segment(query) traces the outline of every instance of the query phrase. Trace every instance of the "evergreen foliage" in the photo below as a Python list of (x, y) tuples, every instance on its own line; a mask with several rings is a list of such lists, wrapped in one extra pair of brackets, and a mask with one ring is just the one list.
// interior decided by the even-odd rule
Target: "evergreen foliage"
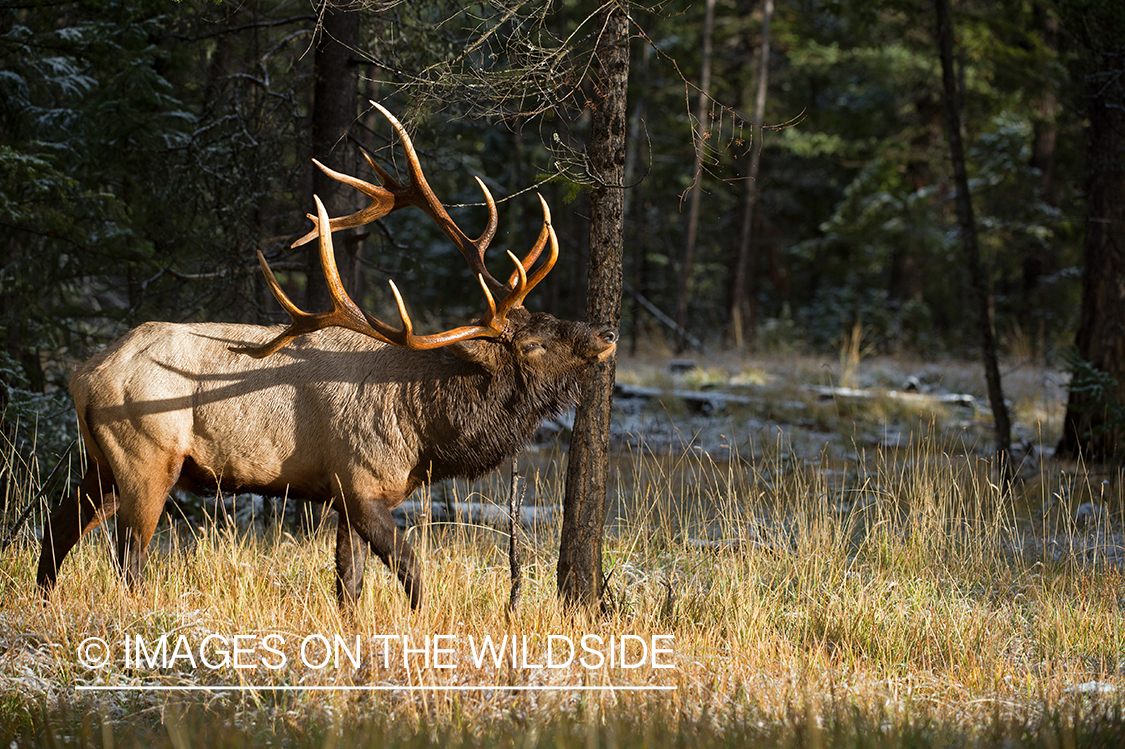
[[(307, 226), (315, 8), (296, 0), (249, 2), (118, 0), (108, 2), (6, 3), (0, 10), (0, 242), (4, 347), (34, 392), (61, 388), (72, 364), (132, 324), (149, 319), (218, 319), (263, 322), (283, 319), (259, 281), (253, 252), (263, 249), (291, 291), (304, 288), (305, 250), (287, 247)], [(779, 3), (773, 21), (772, 67), (754, 232), (759, 328), (769, 331), (783, 319), (810, 348), (824, 349), (861, 317), (883, 351), (972, 354), (974, 326), (965, 314), (967, 279), (957, 253), (952, 184), (942, 134), (940, 74), (929, 6), (919, 1)], [(589, 62), (600, 29), (591, 8), (574, 4), (486, 2), (470, 5), (441, 2), (369, 2), (353, 6), (363, 17), (358, 99), (385, 99), (415, 130), (436, 191), (471, 232), (483, 221), (472, 174), (480, 175), (503, 201), (490, 263), (501, 273), (505, 249), (526, 248), (537, 230), (537, 201), (520, 191), (535, 184), (553, 207), (566, 258), (532, 304), (564, 316), (582, 316), (585, 281)], [(972, 185), (1001, 340), (1020, 340), (1037, 355), (1051, 357), (1073, 337), (1079, 293), (1082, 107), (1068, 69), (1068, 36), (1051, 43), (1052, 7), (1036, 2), (959, 3), (957, 51)], [(625, 279), (658, 307), (673, 312), (693, 151), (694, 103), (702, 4), (685, 8), (632, 8), (631, 119)], [(711, 114), (704, 161), (701, 230), (690, 287), (690, 332), (711, 345), (723, 345), (750, 142), (745, 103), (754, 85), (761, 8), (748, 0), (719, 0), (716, 11)], [(354, 293), (377, 315), (391, 310), (384, 279), (395, 277), (424, 322), (475, 315), (481, 301), (444, 237), (424, 216), (403, 212), (372, 228), (361, 251)], [(378, 118), (361, 113), (349, 135), (394, 168), (387, 133)], [(626, 298), (625, 319), (641, 315), (641, 334), (660, 343), (672, 334)], [(1036, 139), (1048, 125), (1055, 136), (1048, 175)]]

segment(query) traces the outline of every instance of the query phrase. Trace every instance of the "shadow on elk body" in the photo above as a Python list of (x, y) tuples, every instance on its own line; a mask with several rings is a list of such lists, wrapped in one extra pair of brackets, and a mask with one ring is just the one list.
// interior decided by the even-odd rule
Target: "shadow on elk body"
[[(65, 499), (46, 524), (36, 580), (46, 594), (54, 586), (62, 560), (83, 535), (117, 513), (117, 560), (129, 584), (140, 583), (147, 549), (171, 487), (250, 491), (330, 503), (339, 513), (336, 556), (337, 596), (344, 605), (360, 596), (368, 547), (400, 578), (414, 608), (422, 602), (422, 570), (409, 544), (393, 523), (390, 511), (422, 484), (455, 476), (475, 477), (492, 470), (527, 443), (543, 420), (574, 404), (584, 371), (615, 352), (616, 333), (611, 326), (561, 320), (523, 309), (522, 300), (553, 266), (559, 249), (545, 202), (543, 227), (534, 247), (522, 261), (508, 253), (517, 267), (505, 285), (489, 274), (482, 259), (498, 223), (494, 201), (479, 180), (489, 208), (489, 225), (476, 241), (462, 234), (428, 187), (407, 132), (391, 114), (375, 103), (399, 134), (411, 177), (409, 185), (397, 182), (367, 158), (384, 183), (381, 187), (321, 168), (371, 197), (371, 206), (353, 215), (330, 220), (318, 198), (315, 230), (294, 245), (316, 238), (334, 309), (318, 314), (303, 313), (284, 294), (260, 253), (259, 258), (271, 290), (294, 320), (286, 328), (214, 323), (187, 324), (149, 323), (137, 327), (77, 369), (70, 384), (88, 457), (88, 469), (77, 491)], [(426, 211), (459, 248), (482, 286), (487, 312), (474, 324), (427, 336), (416, 336), (397, 288), (391, 283), (403, 325), (396, 329), (360, 310), (345, 293), (334, 262), (330, 231), (364, 224), (408, 205)], [(545, 247), (550, 255), (532, 272), (532, 267)]]

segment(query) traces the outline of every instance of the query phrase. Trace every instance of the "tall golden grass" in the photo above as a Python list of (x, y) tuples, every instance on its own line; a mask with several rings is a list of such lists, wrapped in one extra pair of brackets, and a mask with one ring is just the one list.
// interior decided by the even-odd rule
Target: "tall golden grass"
[[(341, 615), (334, 600), (331, 519), (312, 535), (296, 537), (274, 525), (263, 534), (221, 523), (190, 526), (169, 513), (150, 555), (143, 590), (125, 590), (111, 561), (108, 534), (95, 532), (68, 557), (53, 597), (43, 604), (33, 583), (38, 544), (24, 538), (0, 558), (0, 742), (125, 744), (131, 734), (142, 745), (233, 745), (273, 737), (298, 747), (345, 743), (554, 745), (835, 744), (934, 745), (999, 741), (1050, 745), (1120, 736), (1125, 691), (1125, 586), (1120, 565), (1120, 485), (1100, 501), (1112, 510), (1091, 527), (1075, 528), (1060, 497), (1081, 497), (1094, 491), (1072, 475), (1042, 473), (1015, 499), (992, 484), (993, 467), (922, 434), (907, 449), (829, 465), (796, 458), (783, 445), (753, 460), (694, 451), (658, 453), (639, 447), (617, 462), (611, 496), (617, 519), (609, 527), (604, 564), (609, 574), (604, 612), (568, 612), (555, 597), (557, 523), (529, 536), (523, 598), (514, 613), (506, 613), (509, 583), (505, 531), (466, 524), (418, 526), (409, 533), (424, 562), (426, 590), (423, 608), (412, 613), (399, 586), (376, 559), (369, 568), (366, 591), (354, 615)], [(671, 651), (636, 668), (545, 667), (548, 643), (588, 636), (662, 643)], [(151, 653), (163, 635), (170, 653), (181, 636), (196, 662), (182, 654), (167, 668), (125, 661), (122, 640), (141, 637)], [(201, 662), (200, 647), (238, 636), (255, 649), (241, 659), (253, 668), (211, 668)], [(527, 662), (475, 664), (470, 646), (486, 637), (526, 642)], [(325, 651), (315, 637), (302, 662), (299, 644), (312, 634), (362, 645), (362, 658), (316, 667)], [(505, 476), (447, 487), (452, 499), (505, 499)], [(556, 465), (530, 478), (534, 503), (561, 504), (562, 490)], [(99, 669), (82, 664), (81, 644), (94, 636), (109, 644), (111, 661)], [(420, 653), (402, 656), (403, 636), (417, 647), (443, 635), (443, 669)], [(393, 635), (387, 661), (374, 635)], [(287, 663), (262, 649), (266, 635)]]

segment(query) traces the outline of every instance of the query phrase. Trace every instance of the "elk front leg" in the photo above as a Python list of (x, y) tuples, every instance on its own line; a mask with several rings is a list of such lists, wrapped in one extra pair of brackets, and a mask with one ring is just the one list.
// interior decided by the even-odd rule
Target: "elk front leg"
[[(341, 513), (341, 523), (346, 517), (350, 530), (346, 533), (338, 530), (337, 547), (337, 582), (345, 581), (342, 587), (347, 591), (347, 582), (355, 580), (355, 567), (348, 569), (342, 565), (358, 559), (357, 555), (348, 553), (356, 544), (354, 536), (358, 533), (359, 537), (370, 545), (371, 549), (400, 580), (410, 600), (411, 607), (416, 610), (421, 604), (423, 589), (421, 567), (404, 535), (396, 528), (390, 509), (380, 500), (346, 502)], [(341, 540), (347, 535), (348, 552), (341, 551)]]
[(340, 607), (351, 608), (358, 600), (362, 592), (366, 562), (368, 555), (368, 544), (348, 521), (346, 512), (340, 511), (339, 515), (336, 552), (336, 592)]

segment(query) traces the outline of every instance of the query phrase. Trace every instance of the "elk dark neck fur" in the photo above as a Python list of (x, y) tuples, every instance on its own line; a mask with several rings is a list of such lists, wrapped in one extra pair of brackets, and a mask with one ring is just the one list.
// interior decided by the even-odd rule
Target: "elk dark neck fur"
[[(469, 339), (431, 350), (406, 350), (338, 329), (323, 330), (293, 342), (274, 365), (284, 369), (287, 362), (304, 363), (310, 381), (351, 382), (351, 386), (314, 388), (309, 392), (315, 399), (326, 393), (329, 418), (350, 413), (360, 414), (367, 425), (352, 433), (350, 449), (365, 456), (364, 461), (377, 474), (392, 477), (385, 470), (409, 472), (401, 485), (407, 494), (420, 484), (456, 476), (476, 477), (491, 471), (526, 445), (544, 420), (575, 404), (582, 376), (596, 363), (613, 353), (617, 333), (609, 325), (559, 320), (546, 313), (531, 313), (519, 308), (509, 311), (508, 324), (501, 337)], [(345, 360), (351, 374), (345, 375), (332, 364)]]
[(462, 360), (448, 351), (426, 352), (434, 375), (420, 378), (405, 385), (401, 405), (411, 412), (420, 429), (420, 450), (417, 469), (436, 481), (455, 476), (474, 478), (491, 471), (530, 442), (543, 420), (557, 415), (577, 401), (579, 380), (577, 374), (551, 378), (536, 377), (519, 366), (496, 372), (476, 363)]

